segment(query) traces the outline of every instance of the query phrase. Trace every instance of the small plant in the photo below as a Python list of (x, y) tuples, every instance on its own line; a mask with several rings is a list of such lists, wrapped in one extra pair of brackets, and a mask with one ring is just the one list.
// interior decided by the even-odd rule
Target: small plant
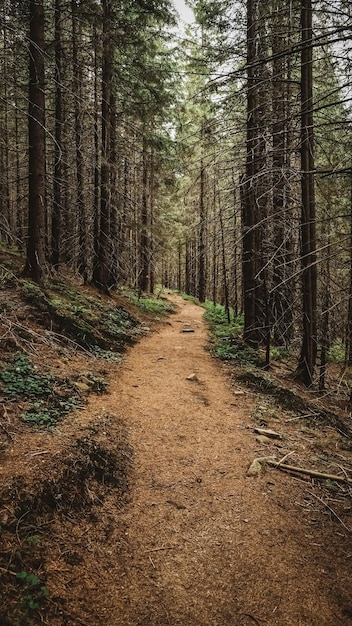
[(212, 343), (211, 348), (212, 352), (219, 358), (223, 360), (236, 360), (243, 364), (249, 365), (258, 363), (258, 355), (256, 351), (249, 347), (241, 340), (240, 336), (242, 332), (243, 320), (242, 316), (234, 317), (232, 309), (230, 313), (234, 321), (228, 322), (227, 314), (224, 306), (207, 301), (204, 305), (205, 310), (206, 308), (205, 318), (209, 325), (210, 329)]
[(98, 346), (94, 346), (91, 351), (97, 358), (106, 359), (104, 360), (120, 363), (122, 362), (122, 357), (120, 353), (113, 352), (112, 350), (105, 350), (101, 348)]
[(337, 339), (332, 345), (329, 350), (328, 353), (328, 361), (332, 363), (340, 363), (344, 362), (345, 358), (345, 347), (344, 343), (341, 339)]
[(286, 347), (284, 346), (272, 346), (270, 350), (270, 360), (273, 361), (280, 361), (289, 355), (289, 353)]
[[(80, 406), (82, 402), (78, 392), (73, 386), (68, 385), (66, 381), (60, 380), (49, 374), (39, 374), (30, 361), (27, 355), (17, 353), (8, 368), (0, 372), (0, 379), (4, 384), (3, 392), (10, 398), (20, 397), (31, 402), (27, 410), (21, 414), (22, 421), (38, 426), (52, 427), (61, 419), (71, 411)], [(92, 389), (97, 386), (101, 390), (103, 383), (94, 375), (91, 385)]]
[(233, 342), (229, 344), (218, 344), (215, 349), (215, 353), (220, 359), (225, 360), (235, 360), (243, 364), (258, 364), (258, 356), (257, 352), (253, 349), (245, 345), (241, 342), (235, 343)]
[(48, 589), (40, 580), (37, 575), (24, 571), (16, 573), (16, 578), (21, 581), (23, 585), (20, 600), (21, 607), (27, 610), (31, 610), (38, 609), (48, 595)]
[(81, 405), (81, 400), (77, 397), (59, 398), (54, 396), (51, 404), (47, 404), (43, 402), (37, 402), (31, 405), (31, 406), (26, 412), (21, 415), (22, 421), (41, 427), (50, 427), (54, 426), (66, 415), (73, 410)]
[(28, 282), (24, 282), (22, 287), (23, 293), (27, 300), (32, 301), (36, 301), (37, 299), (41, 299), (43, 295), (43, 293), (39, 286), (34, 283)]
[(93, 392), (97, 394), (101, 394), (106, 393), (107, 388), (108, 386), (108, 382), (103, 378), (92, 373), (93, 372), (89, 372), (84, 375), (84, 377), (87, 381), (87, 383), (90, 388)]
[(27, 544), (32, 547), (36, 546), (40, 544), (41, 539), (40, 535), (39, 535), (33, 534), (35, 535), (29, 535), (26, 539)]
[(21, 395), (27, 398), (33, 398), (37, 396), (48, 396), (51, 392), (51, 387), (52, 377), (47, 374), (38, 374), (27, 356), (21, 353), (16, 353), (12, 363), (8, 368), (0, 373), (0, 379), (5, 383), (4, 392), (6, 395), (14, 397)]

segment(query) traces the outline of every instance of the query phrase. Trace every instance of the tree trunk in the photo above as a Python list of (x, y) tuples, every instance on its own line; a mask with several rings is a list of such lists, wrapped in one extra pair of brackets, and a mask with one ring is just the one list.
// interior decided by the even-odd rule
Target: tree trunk
[(255, 215), (254, 210), (255, 200), (253, 196), (253, 182), (255, 170), (254, 154), (256, 146), (256, 136), (255, 117), (257, 105), (257, 91), (254, 65), (256, 58), (256, 45), (255, 41), (256, 31), (256, 25), (255, 21), (257, 0), (247, 0), (247, 127), (246, 150), (246, 173), (242, 181), (242, 225), (243, 231), (242, 246), (242, 265), (244, 300), (244, 341), (254, 348), (258, 347), (259, 339), (258, 330), (256, 326), (256, 310), (255, 293), (256, 289), (255, 247)]
[(62, 152), (63, 148), (62, 143), (62, 129), (64, 122), (62, 96), (62, 78), (61, 74), (62, 68), (61, 19), (61, 0), (55, 0), (55, 129), (54, 168), (53, 200), (52, 217), (52, 234), (51, 241), (52, 255), (51, 260), (54, 267), (58, 266), (60, 262), (61, 222), (62, 198), (62, 179), (63, 175), (62, 160)]
[(113, 66), (113, 50), (111, 36), (111, 4), (110, 0), (102, 0), (103, 11), (102, 54), (102, 135), (100, 189), (100, 215), (98, 245), (96, 264), (94, 269), (93, 280), (98, 287), (104, 291), (109, 291), (110, 234), (111, 189), (110, 188), (110, 175), (111, 157), (110, 152), (111, 148), (110, 137), (111, 113), (110, 109), (111, 95), (111, 89)]
[(286, 5), (280, 0), (275, 0), (273, 14), (272, 48), (273, 52), (272, 109), (273, 163), (273, 260), (272, 295), (270, 304), (274, 341), (276, 345), (287, 345), (292, 322), (292, 299), (286, 283), (286, 276), (288, 264), (288, 247), (289, 235), (288, 231), (291, 226), (289, 222), (292, 215), (288, 215), (288, 180), (289, 172), (286, 166), (287, 158), (286, 152), (288, 148), (286, 144), (287, 130), (287, 111), (288, 103), (285, 98), (286, 94), (286, 69), (287, 61), (285, 54), (288, 42), (287, 36), (282, 34), (282, 26)]
[(302, 48), (301, 59), (301, 200), (302, 204), (301, 227), (302, 286), (303, 292), (303, 334), (301, 352), (296, 375), (305, 385), (310, 386), (313, 382), (317, 351), (317, 277), (316, 254), (316, 234), (314, 176), (313, 93), (312, 7), (310, 0), (302, 0), (301, 5)]
[(73, 84), (72, 89), (74, 96), (74, 114), (76, 165), (76, 191), (79, 248), (78, 253), (78, 270), (86, 282), (88, 277), (87, 266), (87, 221), (85, 191), (85, 169), (83, 139), (83, 110), (82, 84), (83, 80), (82, 73), (82, 63), (78, 51), (78, 43), (82, 37), (79, 17), (77, 14), (77, 0), (71, 0), (72, 20), (72, 50), (73, 72)]
[(148, 163), (147, 142), (144, 130), (143, 145), (143, 163), (142, 186), (141, 220), (140, 249), (139, 290), (141, 292), (147, 291), (149, 278), (149, 236), (148, 229), (149, 225), (148, 206), (149, 193), (148, 192)]
[(29, 145), (29, 186), (28, 229), (27, 255), (24, 273), (37, 282), (41, 280), (45, 271), (45, 217), (46, 213), (45, 198), (45, 156), (46, 152), (45, 141), (45, 107), (44, 74), (44, 15), (43, 0), (30, 0), (29, 67), (29, 106), (28, 123)]
[[(204, 162), (202, 157), (200, 167), (200, 182), (199, 213), (199, 229), (198, 252), (198, 297), (200, 302), (205, 302), (206, 296), (206, 220), (206, 201), (205, 197), (206, 189), (206, 179)], [(202, 130), (201, 136), (204, 137), (204, 131)], [(203, 146), (200, 147), (203, 151)], [(203, 121), (202, 128), (204, 123)]]

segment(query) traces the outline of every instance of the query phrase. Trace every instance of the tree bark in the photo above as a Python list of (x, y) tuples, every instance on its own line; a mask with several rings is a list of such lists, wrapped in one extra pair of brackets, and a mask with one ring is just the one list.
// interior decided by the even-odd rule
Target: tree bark
[(255, 42), (256, 28), (256, 10), (257, 0), (247, 0), (247, 126), (246, 149), (246, 171), (245, 176), (242, 180), (242, 226), (243, 230), (242, 245), (242, 262), (244, 305), (244, 341), (256, 349), (260, 340), (256, 326), (256, 297), (255, 244), (255, 215), (254, 208), (255, 200), (253, 196), (253, 183), (255, 171), (255, 159), (256, 137), (255, 119), (257, 104), (257, 94), (254, 65), (256, 58), (256, 46)]
[(62, 200), (62, 181), (63, 175), (62, 160), (62, 128), (64, 123), (62, 95), (62, 78), (61, 74), (62, 70), (61, 15), (61, 0), (55, 0), (55, 135), (54, 164), (53, 200), (52, 217), (52, 232), (51, 243), (52, 253), (51, 260), (54, 267), (58, 266), (60, 262), (61, 222)]
[(110, 234), (111, 190), (110, 186), (111, 148), (110, 136), (111, 114), (110, 106), (111, 102), (111, 89), (113, 66), (113, 49), (111, 37), (111, 0), (102, 0), (103, 14), (103, 27), (102, 38), (103, 42), (102, 51), (102, 138), (101, 157), (100, 180), (100, 215), (97, 257), (93, 275), (93, 281), (98, 287), (104, 291), (109, 291)]
[(43, 0), (30, 0), (29, 6), (30, 10), (29, 57), (29, 106), (28, 123), (29, 145), (29, 186), (28, 229), (27, 256), (24, 274), (37, 282), (41, 280), (46, 270), (45, 265), (45, 217), (46, 213), (45, 186), (45, 156), (46, 152), (45, 131), (45, 102), (44, 79), (45, 70), (44, 63), (44, 13)]
[(313, 90), (312, 7), (311, 0), (301, 0), (301, 7), (302, 49), (301, 58), (301, 193), (302, 210), (301, 221), (301, 250), (302, 272), (303, 308), (303, 334), (301, 352), (296, 374), (298, 379), (308, 386), (313, 383), (317, 352), (317, 276), (316, 253), (316, 227), (314, 181), (314, 145), (313, 122)]

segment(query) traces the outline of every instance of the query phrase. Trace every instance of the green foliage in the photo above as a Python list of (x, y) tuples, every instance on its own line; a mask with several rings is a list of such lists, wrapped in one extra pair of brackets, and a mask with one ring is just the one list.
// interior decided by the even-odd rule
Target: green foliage
[(284, 346), (272, 346), (270, 350), (270, 360), (273, 361), (280, 361), (289, 355), (289, 353), (286, 347)]
[(344, 343), (341, 339), (337, 339), (332, 345), (328, 351), (327, 360), (332, 363), (340, 363), (344, 362), (345, 358), (345, 347)]
[(21, 609), (32, 610), (40, 608), (40, 606), (47, 597), (49, 592), (47, 587), (43, 585), (38, 576), (32, 573), (28, 573), (27, 571), (21, 571), (16, 574), (16, 578), (22, 582), (22, 590), (20, 600)]
[(22, 421), (41, 427), (53, 427), (66, 415), (73, 410), (81, 405), (81, 401), (79, 397), (70, 397), (62, 399), (57, 398), (53, 398), (53, 400), (50, 404), (43, 402), (34, 402), (29, 409), (21, 415)]
[(253, 349), (238, 341), (238, 343), (233, 341), (229, 344), (220, 343), (215, 346), (215, 353), (217, 357), (223, 360), (235, 360), (243, 364), (258, 364), (258, 356), (257, 352)]
[[(240, 336), (243, 329), (243, 318), (240, 316), (235, 318), (229, 324), (224, 306), (207, 301), (203, 306), (206, 309), (205, 318), (209, 325), (211, 335), (212, 351), (214, 355), (223, 360), (235, 360), (245, 364), (257, 364), (258, 360), (258, 355), (256, 351), (244, 344)], [(231, 310), (231, 316), (233, 319), (233, 311)]]
[(66, 382), (45, 373), (38, 373), (27, 355), (20, 353), (16, 353), (12, 363), (5, 369), (0, 372), (0, 379), (4, 384), (3, 393), (11, 398), (21, 397), (31, 402), (30, 407), (20, 416), (24, 421), (34, 425), (50, 427), (54, 425), (72, 410), (81, 404), (81, 400), (77, 390)]
[(175, 309), (172, 303), (167, 300), (163, 298), (158, 298), (150, 296), (148, 297), (139, 297), (135, 294), (130, 293), (128, 297), (136, 306), (145, 312), (158, 315), (168, 314), (174, 312)]
[(84, 376), (90, 388), (93, 392), (97, 394), (101, 394), (106, 393), (106, 391), (108, 384), (106, 380), (100, 376), (95, 375), (91, 372), (87, 372)]
[(95, 353), (102, 358), (106, 356), (111, 360), (111, 352), (121, 353), (127, 343), (131, 343), (139, 333), (138, 321), (121, 307), (114, 305), (112, 299), (107, 302), (102, 299), (91, 297), (62, 283), (46, 283), (44, 287), (28, 282), (24, 282), (22, 288), (24, 297), (30, 304), (46, 314), (49, 318), (54, 330), (71, 338), (78, 344)]
[(42, 298), (42, 291), (40, 287), (35, 283), (29, 282), (25, 281), (22, 286), (22, 290), (24, 295), (28, 301), (35, 302)]
[(114, 352), (111, 350), (105, 350), (101, 348), (98, 346), (94, 346), (91, 350), (91, 351), (96, 357), (101, 358), (105, 360), (113, 362), (120, 363), (122, 362), (122, 358), (121, 354)]
[(31, 363), (28, 357), (24, 354), (20, 353), (16, 353), (13, 361), (8, 368), (0, 373), (0, 379), (5, 383), (4, 392), (6, 395), (14, 397), (21, 395), (26, 398), (33, 398), (37, 396), (48, 396), (51, 392), (51, 387), (52, 377), (47, 374), (38, 374)]
[(200, 302), (198, 298), (185, 293), (181, 293), (182, 297), (185, 301), (189, 301), (194, 303), (195, 304), (200, 305)]

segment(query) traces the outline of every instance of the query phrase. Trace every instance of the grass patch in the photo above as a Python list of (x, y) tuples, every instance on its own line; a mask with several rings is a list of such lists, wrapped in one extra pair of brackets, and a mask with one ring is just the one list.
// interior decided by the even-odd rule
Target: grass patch
[(133, 304), (141, 310), (146, 313), (154, 315), (166, 315), (174, 312), (175, 308), (173, 304), (167, 300), (167, 299), (150, 295), (147, 297), (144, 296), (138, 297), (138, 295), (132, 292), (128, 293), (128, 297)]
[(185, 301), (189, 301), (197, 305), (202, 305), (197, 297), (181, 292), (183, 293), (180, 294)]
[(211, 340), (210, 347), (212, 353), (221, 360), (236, 361), (242, 364), (258, 364), (258, 355), (256, 351), (246, 345), (243, 341), (241, 337), (243, 330), (243, 316), (235, 317), (232, 310), (230, 310), (230, 323), (228, 323), (227, 314), (224, 306), (208, 301), (203, 305), (206, 311), (205, 317), (210, 329)]

